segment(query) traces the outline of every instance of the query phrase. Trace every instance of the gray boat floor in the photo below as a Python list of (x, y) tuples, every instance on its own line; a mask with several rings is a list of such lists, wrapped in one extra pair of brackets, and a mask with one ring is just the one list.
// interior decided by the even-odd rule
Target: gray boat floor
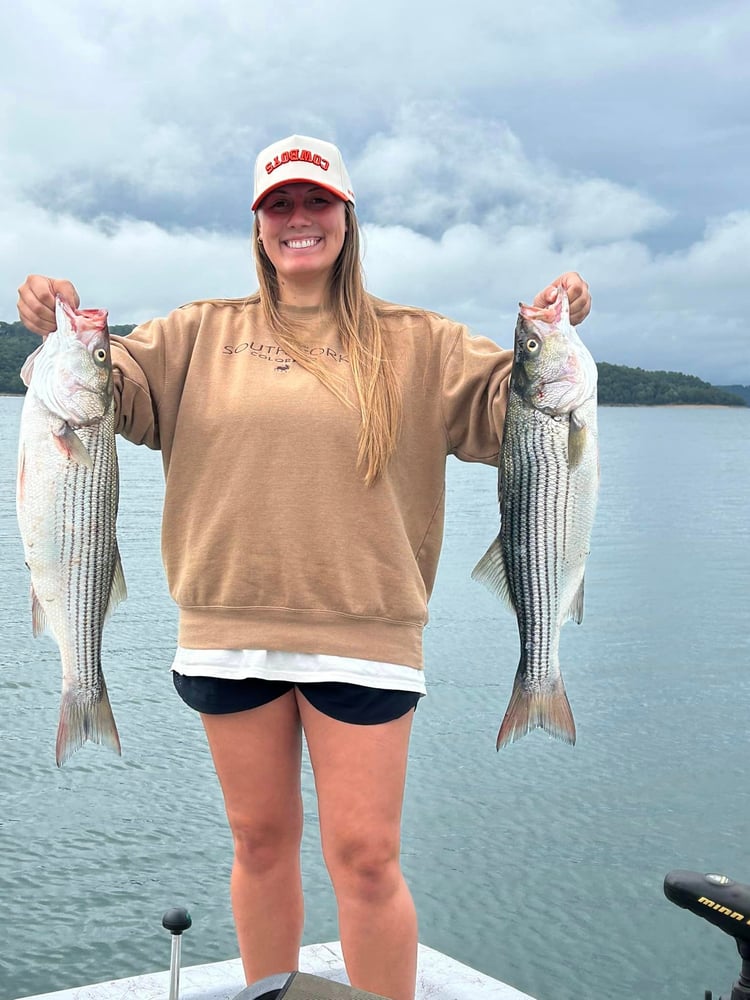
[[(433, 949), (419, 945), (417, 1000), (513, 1000), (533, 1000), (529, 995), (473, 969)], [(169, 995), (169, 973), (165, 971), (23, 998), (18, 1000), (163, 1000)], [(230, 1000), (246, 986), (239, 959), (183, 968), (180, 975), (180, 1000)], [(305, 946), (302, 950), (299, 970), (340, 982), (347, 982), (339, 941)]]

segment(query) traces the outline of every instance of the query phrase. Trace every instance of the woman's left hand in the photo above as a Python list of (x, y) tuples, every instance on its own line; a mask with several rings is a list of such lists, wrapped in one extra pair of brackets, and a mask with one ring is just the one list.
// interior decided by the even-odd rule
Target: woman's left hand
[(543, 308), (554, 302), (556, 295), (556, 287), (561, 285), (567, 291), (570, 309), (570, 323), (575, 326), (586, 320), (591, 308), (591, 299), (587, 282), (576, 272), (566, 272), (558, 277), (534, 297), (533, 305), (539, 308)]

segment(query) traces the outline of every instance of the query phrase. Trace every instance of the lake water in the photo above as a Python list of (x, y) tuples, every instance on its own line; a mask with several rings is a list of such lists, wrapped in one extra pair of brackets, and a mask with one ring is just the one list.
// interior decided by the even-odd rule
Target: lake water
[[(562, 631), (561, 664), (579, 732), (574, 749), (536, 732), (496, 754), (494, 741), (516, 671), (518, 643), (514, 618), (469, 575), (496, 530), (495, 472), (450, 460), (446, 539), (426, 637), (428, 695), (415, 718), (404, 821), (404, 867), (419, 910), (422, 941), (544, 1000), (670, 1000), (703, 996), (703, 989), (727, 990), (740, 967), (732, 940), (663, 897), (662, 878), (672, 868), (719, 871), (750, 883), (748, 741), (750, 710), (750, 410), (714, 408), (602, 408), (600, 414), (602, 480), (600, 506), (587, 573), (585, 620)], [(195, 922), (182, 943), (184, 965), (237, 957), (227, 889), (232, 846), (200, 722), (174, 695), (169, 673), (176, 623), (160, 566), (159, 534), (162, 487), (159, 455), (121, 443), (122, 497), (118, 531), (130, 596), (104, 630), (103, 664), (123, 744), (123, 758), (89, 743), (60, 771), (53, 761), (61, 676), (54, 641), (31, 638), (27, 577), (14, 515), (15, 459), (21, 399), (0, 397), (0, 556), (2, 605), (0, 687), (0, 1000), (165, 968), (171, 947), (160, 916), (170, 904), (187, 904)], [(311, 772), (305, 761), (304, 788), (307, 824), (303, 848), (307, 904), (306, 943), (337, 938), (334, 900), (319, 853)]]

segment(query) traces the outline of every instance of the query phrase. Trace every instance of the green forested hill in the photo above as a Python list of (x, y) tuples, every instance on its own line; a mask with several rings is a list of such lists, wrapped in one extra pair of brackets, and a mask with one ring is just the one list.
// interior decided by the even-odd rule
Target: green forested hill
[(742, 396), (702, 381), (698, 377), (670, 371), (652, 371), (601, 362), (597, 364), (599, 375), (599, 404), (624, 405), (663, 405), (690, 404), (744, 406), (749, 404)]
[(747, 404), (750, 405), (750, 386), (736, 385), (723, 385), (715, 387), (724, 391), (732, 393), (737, 395), (744, 399)]
[[(694, 376), (675, 372), (653, 371), (599, 362), (599, 403), (603, 405), (654, 405), (695, 404), (741, 406), (750, 405), (750, 386), (714, 387)], [(25, 389), (18, 375), (25, 359), (40, 343), (39, 337), (31, 333), (19, 322), (11, 324), (0, 322), (0, 393), (22, 393)], [(125, 335), (133, 329), (133, 324), (109, 327), (112, 333)]]

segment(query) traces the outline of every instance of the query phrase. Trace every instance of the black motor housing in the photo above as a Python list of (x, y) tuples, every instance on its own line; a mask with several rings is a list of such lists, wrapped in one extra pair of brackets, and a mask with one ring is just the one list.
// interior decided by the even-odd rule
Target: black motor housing
[(664, 893), (670, 901), (704, 918), (738, 941), (750, 943), (750, 885), (741, 883), (721, 874), (705, 874), (682, 870), (676, 870), (669, 873), (664, 879)]

